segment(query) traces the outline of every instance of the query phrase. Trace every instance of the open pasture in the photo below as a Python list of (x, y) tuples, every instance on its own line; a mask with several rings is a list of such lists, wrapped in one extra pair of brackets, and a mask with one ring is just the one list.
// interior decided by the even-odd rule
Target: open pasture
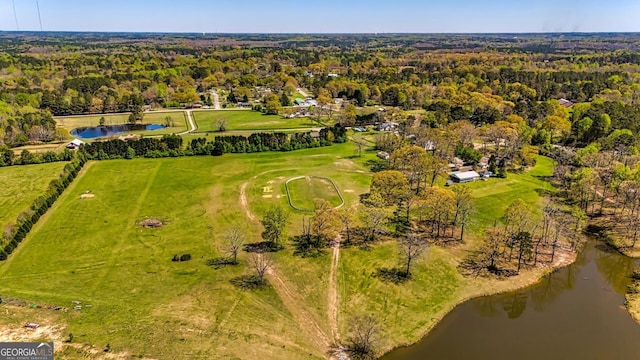
[(54, 162), (56, 163), (38, 164), (22, 166), (0, 167), (0, 194), (0, 228), (14, 222), (20, 213), (29, 209), (34, 200), (44, 192), (51, 181), (57, 178), (66, 164), (66, 162)]
[[(8, 261), (0, 264), (1, 296), (14, 297), (40, 304), (53, 304), (73, 309), (73, 301), (82, 302), (83, 309), (57, 313), (56, 324), (76, 336), (74, 341), (100, 347), (109, 342), (112, 351), (134, 357), (186, 359), (196, 357), (214, 358), (317, 359), (325, 357), (308, 322), (316, 323), (320, 332), (331, 334), (329, 291), (332, 257), (328, 254), (313, 258), (294, 257), (290, 246), (273, 255), (278, 285), (255, 291), (239, 290), (230, 280), (251, 272), (248, 253), (240, 253), (240, 265), (214, 270), (206, 260), (226, 255), (223, 233), (233, 225), (246, 231), (249, 243), (260, 241), (260, 217), (271, 205), (289, 206), (285, 181), (302, 175), (302, 188), (293, 192), (332, 198), (326, 184), (320, 181), (316, 190), (309, 190), (306, 177), (321, 176), (334, 180), (348, 207), (358, 204), (359, 195), (368, 191), (371, 175), (362, 164), (374, 156), (367, 152), (365, 158), (353, 158), (353, 143), (286, 153), (265, 153), (183, 158), (116, 160), (89, 163), (85, 171), (66, 191)], [(513, 282), (460, 277), (455, 267), (466, 254), (466, 247), (440, 248), (434, 245), (415, 267), (413, 280), (402, 285), (381, 282), (376, 276), (377, 269), (397, 266), (400, 260), (399, 249), (394, 241), (382, 241), (367, 249), (352, 247), (343, 249), (337, 267), (338, 318), (341, 333), (346, 333), (349, 317), (363, 313), (375, 314), (384, 325), (385, 347), (416, 341), (457, 303), (466, 298), (516, 287), (534, 281), (543, 270), (529, 273)], [(518, 196), (526, 196), (525, 202), (533, 205), (540, 201), (539, 192), (548, 188), (542, 179), (552, 167), (549, 159), (539, 158), (537, 167), (526, 173), (470, 184), (477, 199), (477, 220), (469, 239), (482, 234), (480, 228), (501, 215), (508, 204)], [(304, 212), (291, 211), (287, 235), (299, 235)], [(31, 321), (48, 322), (51, 317), (50, 310), (33, 310)], [(146, 219), (159, 219), (163, 225), (158, 228), (143, 228), (139, 224)], [(193, 260), (186, 262), (171, 262), (172, 255), (190, 253)]]
[(218, 132), (220, 120), (225, 122), (227, 131), (261, 131), (291, 129), (321, 127), (323, 126), (307, 118), (296, 118), (290, 119), (277, 115), (266, 115), (258, 112), (247, 110), (203, 110), (192, 112), (198, 128), (197, 132)]
[[(267, 207), (277, 203), (288, 208), (286, 196), (263, 198), (263, 189), (270, 181), (277, 188), (276, 195), (284, 194), (284, 179), (314, 172), (333, 173), (332, 177), (341, 187), (355, 190), (347, 200), (350, 204), (357, 201), (357, 194), (368, 189), (369, 175), (356, 171), (360, 166), (339, 156), (350, 146), (336, 146), (288, 153), (268, 153), (236, 156), (122, 160), (89, 163), (85, 172), (66, 191), (8, 261), (0, 264), (1, 296), (16, 297), (40, 304), (54, 304), (72, 309), (74, 300), (82, 303), (83, 309), (60, 314), (67, 331), (76, 335), (76, 342), (101, 345), (109, 343), (114, 352), (125, 351), (132, 355), (145, 355), (154, 358), (192, 358), (196, 356), (224, 359), (238, 357), (291, 359), (323, 357), (310, 335), (293, 320), (290, 309), (272, 288), (252, 292), (241, 290), (231, 284), (231, 279), (250, 272), (247, 253), (240, 254), (240, 265), (216, 270), (206, 264), (207, 259), (226, 255), (222, 233), (234, 224), (247, 231), (249, 243), (261, 240), (257, 219)], [(292, 256), (290, 250), (275, 254), (278, 273), (296, 293), (302, 293), (311, 315), (324, 327), (327, 274), (319, 270), (328, 265), (326, 257), (312, 262)], [(162, 220), (163, 227), (151, 229), (141, 227), (140, 222), (149, 218)], [(186, 253), (193, 255), (190, 262), (171, 262), (172, 255)], [(292, 216), (290, 233), (299, 225), (299, 217)], [(38, 313), (34, 311), (33, 321), (40, 321)], [(243, 192), (247, 200), (243, 207)]]

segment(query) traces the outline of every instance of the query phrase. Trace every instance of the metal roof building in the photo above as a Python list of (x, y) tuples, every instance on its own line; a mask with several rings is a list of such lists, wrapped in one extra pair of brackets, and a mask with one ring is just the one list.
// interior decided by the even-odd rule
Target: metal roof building
[(464, 172), (455, 172), (450, 174), (450, 179), (457, 183), (463, 183), (472, 182), (480, 179), (482, 177), (475, 171), (468, 171)]

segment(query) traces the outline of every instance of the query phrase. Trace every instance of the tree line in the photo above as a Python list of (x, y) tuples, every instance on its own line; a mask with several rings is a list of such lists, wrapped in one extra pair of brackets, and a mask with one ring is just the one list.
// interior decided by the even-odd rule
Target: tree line
[(26, 149), (21, 151), (19, 156), (16, 156), (14, 151), (5, 146), (6, 147), (0, 147), (0, 167), (16, 165), (25, 165), (47, 163), (61, 161), (70, 161), (73, 157), (73, 151), (65, 148), (60, 154), (53, 151), (48, 151), (40, 154), (38, 153), (33, 153)]
[(80, 150), (88, 159), (101, 160), (121, 158), (130, 159), (137, 157), (155, 158), (200, 155), (211, 155), (218, 156), (228, 153), (244, 153), (274, 151), (288, 151), (323, 146), (329, 146), (333, 143), (346, 142), (346, 130), (338, 124), (332, 127), (323, 129), (315, 136), (310, 132), (288, 134), (280, 133), (255, 133), (248, 136), (216, 136), (213, 141), (209, 141), (205, 138), (194, 138), (185, 150), (183, 146), (183, 138), (177, 135), (165, 135), (160, 138), (148, 138), (134, 139), (126, 141), (117, 139), (93, 142), (81, 145)]

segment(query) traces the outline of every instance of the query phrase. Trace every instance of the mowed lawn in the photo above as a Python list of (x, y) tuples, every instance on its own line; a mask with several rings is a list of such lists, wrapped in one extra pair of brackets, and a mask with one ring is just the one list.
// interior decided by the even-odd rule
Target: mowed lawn
[[(323, 358), (323, 353), (315, 347), (309, 333), (298, 324), (273, 288), (256, 291), (242, 291), (230, 283), (231, 278), (250, 273), (247, 253), (240, 254), (241, 265), (217, 270), (206, 265), (207, 259), (224, 255), (222, 233), (234, 224), (248, 231), (250, 241), (258, 241), (260, 230), (256, 222), (249, 221), (240, 203), (240, 187), (246, 183), (249, 211), (259, 216), (273, 203), (288, 207), (286, 197), (263, 198), (264, 184), (278, 180), (277, 194), (284, 193), (284, 187), (280, 180), (316, 172), (329, 173), (343, 187), (357, 190), (348, 198), (350, 203), (357, 201), (357, 195), (369, 187), (369, 176), (358, 171), (360, 166), (340, 157), (341, 152), (351, 154), (351, 146), (339, 145), (334, 147), (305, 150), (292, 153), (274, 153), (164, 159), (115, 160), (89, 163), (85, 173), (74, 182), (8, 261), (0, 264), (1, 295), (15, 297), (41, 303), (72, 307), (72, 300), (93, 306), (62, 314), (68, 331), (75, 335), (75, 341), (100, 346), (109, 343), (113, 351), (164, 359), (183, 359), (196, 357), (220, 359), (239, 358), (289, 359)], [(325, 320), (328, 256), (312, 261), (292, 256), (292, 251), (286, 250), (275, 255), (277, 272), (305, 302), (315, 320), (329, 331)], [(158, 218), (166, 223), (160, 229), (144, 229), (138, 223), (145, 218)], [(194, 259), (183, 263), (171, 262), (172, 255), (190, 253)], [(293, 213), (290, 233), (297, 231), (302, 215)], [(81, 199), (81, 194), (90, 191), (95, 197)], [(35, 313), (32, 321), (39, 321)]]
[(288, 194), (291, 198), (291, 203), (295, 208), (309, 210), (314, 210), (315, 199), (322, 199), (327, 201), (334, 207), (342, 205), (342, 200), (338, 191), (331, 181), (325, 178), (315, 177), (305, 177), (292, 180), (287, 184), (288, 190)]
[[(187, 122), (184, 111), (173, 111), (171, 112), (155, 112), (145, 113), (143, 121), (146, 124), (159, 124), (164, 125), (166, 116), (170, 116), (175, 126), (149, 131), (134, 131), (133, 133), (148, 135), (159, 135), (177, 133), (187, 130)], [(66, 117), (61, 117), (55, 118), (57, 125), (69, 131), (81, 127), (87, 127), (98, 126), (101, 117), (105, 116), (105, 125), (111, 125), (124, 124), (128, 123), (129, 113), (125, 114), (117, 114), (88, 116)]]
[(471, 229), (477, 231), (492, 225), (495, 220), (503, 217), (507, 206), (517, 199), (523, 200), (536, 218), (542, 214), (542, 193), (553, 191), (553, 187), (544, 179), (553, 175), (553, 159), (538, 155), (536, 165), (529, 170), (522, 173), (508, 173), (507, 179), (491, 178), (486, 181), (480, 181), (469, 184), (475, 199), (476, 209), (473, 214), (474, 220), (471, 225)]
[(265, 115), (259, 112), (247, 110), (204, 110), (191, 112), (198, 126), (197, 132), (213, 132), (218, 131), (220, 119), (226, 121), (226, 131), (260, 131), (319, 127), (323, 126), (307, 118), (298, 118), (288, 119), (278, 115)]
[(4, 229), (6, 225), (15, 223), (17, 217), (20, 213), (29, 209), (34, 200), (46, 190), (50, 182), (58, 177), (67, 162), (54, 162), (56, 163), (38, 164), (22, 166), (0, 167), (0, 228)]

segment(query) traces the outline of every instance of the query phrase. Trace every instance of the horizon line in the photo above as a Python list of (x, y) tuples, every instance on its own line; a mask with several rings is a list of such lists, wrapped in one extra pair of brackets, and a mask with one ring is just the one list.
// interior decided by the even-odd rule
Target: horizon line
[(190, 31), (173, 31), (169, 32), (155, 31), (113, 31), (91, 30), (4, 30), (0, 29), (0, 33), (17, 34), (45, 34), (49, 33), (84, 34), (132, 34), (169, 35), (173, 34), (188, 35), (530, 35), (567, 34), (640, 34), (640, 31), (540, 31), (530, 32), (526, 31), (504, 32), (224, 32), (216, 31), (212, 32)]

